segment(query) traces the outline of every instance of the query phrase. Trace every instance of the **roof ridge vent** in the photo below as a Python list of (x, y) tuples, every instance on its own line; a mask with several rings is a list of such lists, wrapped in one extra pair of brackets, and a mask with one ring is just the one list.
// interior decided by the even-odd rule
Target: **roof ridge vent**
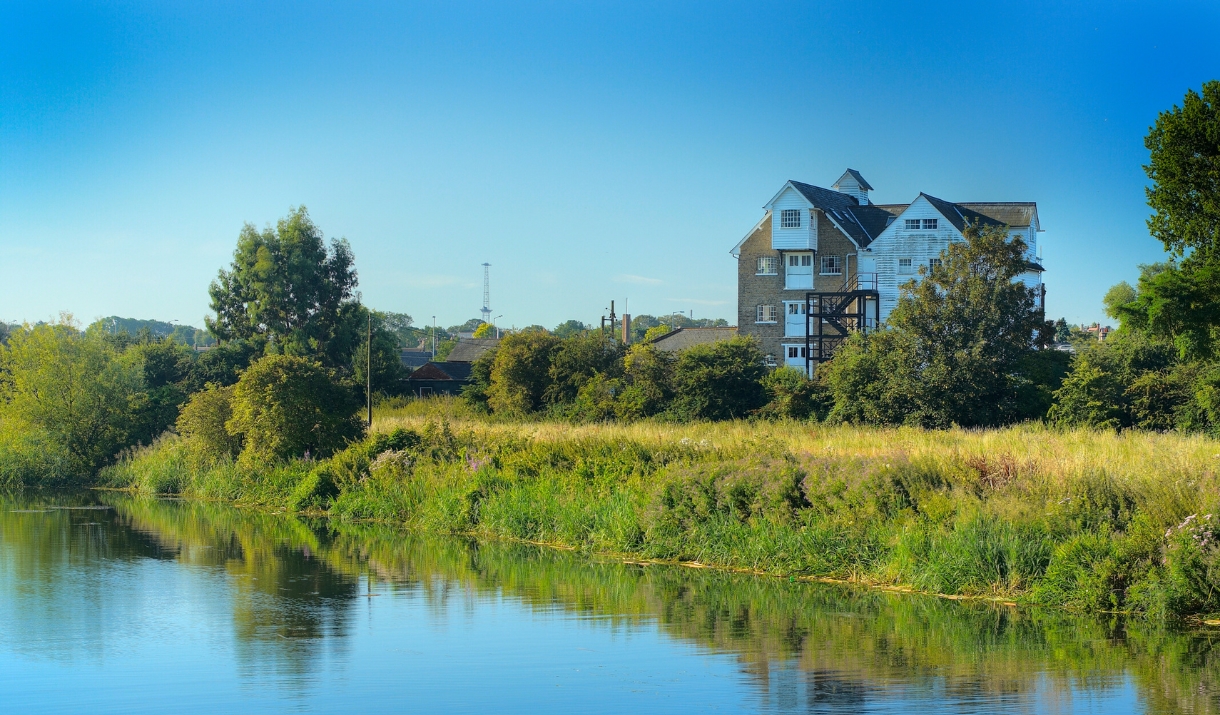
[(848, 168), (842, 176), (833, 184), (832, 189), (855, 198), (860, 205), (869, 205), (868, 191), (873, 188), (858, 171)]

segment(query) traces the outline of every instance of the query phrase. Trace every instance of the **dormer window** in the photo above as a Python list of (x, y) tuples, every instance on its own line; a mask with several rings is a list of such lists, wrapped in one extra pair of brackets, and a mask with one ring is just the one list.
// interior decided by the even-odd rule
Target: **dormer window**
[(781, 212), (781, 227), (786, 229), (791, 228), (801, 228), (801, 211), (798, 209), (783, 209)]

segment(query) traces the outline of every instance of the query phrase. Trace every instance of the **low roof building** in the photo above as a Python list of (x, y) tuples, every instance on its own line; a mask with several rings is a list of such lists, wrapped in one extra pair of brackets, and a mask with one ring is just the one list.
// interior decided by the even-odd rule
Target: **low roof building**
[(677, 352), (696, 345), (713, 343), (731, 339), (738, 336), (737, 326), (727, 327), (695, 328), (679, 328), (651, 340), (650, 343), (659, 349), (671, 352)]
[(472, 364), (468, 362), (429, 362), (412, 372), (407, 381), (411, 392), (418, 397), (424, 397), (441, 394), (456, 395), (460, 393), (462, 388), (470, 382)]
[(471, 363), (498, 346), (500, 339), (496, 338), (472, 338), (470, 339), (460, 339), (446, 358), (446, 362), (462, 362)]

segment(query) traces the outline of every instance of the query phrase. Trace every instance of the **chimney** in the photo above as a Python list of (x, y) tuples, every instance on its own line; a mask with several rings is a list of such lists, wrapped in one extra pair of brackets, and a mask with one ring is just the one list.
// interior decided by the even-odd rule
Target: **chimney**
[(622, 317), (622, 344), (625, 346), (631, 344), (631, 315), (625, 312)]

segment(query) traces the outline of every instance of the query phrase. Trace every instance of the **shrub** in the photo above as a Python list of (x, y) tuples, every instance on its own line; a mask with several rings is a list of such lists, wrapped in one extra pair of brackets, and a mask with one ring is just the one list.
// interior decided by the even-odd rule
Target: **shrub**
[(624, 379), (627, 385), (619, 397), (616, 409), (619, 417), (628, 419), (652, 416), (665, 411), (673, 397), (673, 372), (676, 359), (673, 353), (661, 350), (650, 344), (637, 344), (629, 349), (623, 360)]
[(236, 457), (241, 450), (242, 443), (240, 435), (229, 432), (226, 424), (232, 417), (233, 386), (220, 387), (210, 383), (205, 389), (192, 395), (180, 412), (177, 422), (177, 429), (199, 452), (212, 457)]
[(822, 401), (823, 391), (819, 383), (809, 379), (801, 369), (790, 366), (783, 366), (766, 375), (761, 381), (770, 401), (759, 411), (762, 416), (776, 418), (807, 419), (814, 415)]
[(27, 487), (34, 486), (53, 487), (68, 484), (74, 475), (71, 456), (63, 445), (45, 430), (24, 428), (0, 421), (0, 488)]
[(70, 470), (77, 476), (90, 475), (125, 447), (136, 428), (138, 411), (142, 403), (143, 377), (139, 356), (120, 353), (99, 334), (82, 334), (66, 320), (60, 323), (42, 325), (13, 332), (5, 349), (0, 349), (0, 407), (10, 425), (35, 428), (66, 449), (70, 457)]
[(675, 400), (671, 409), (679, 418), (721, 420), (744, 417), (765, 404), (766, 397), (760, 381), (767, 371), (758, 344), (752, 337), (737, 337), (730, 340), (695, 346), (680, 353), (674, 371)]
[(555, 336), (539, 332), (525, 332), (506, 336), (500, 343), (493, 363), (487, 395), (488, 403), (493, 411), (510, 415), (525, 415), (536, 411), (541, 407), (544, 393), (548, 385), (552, 353), (559, 341)]
[(270, 355), (259, 360), (244, 372), (234, 389), (232, 399), (232, 416), (225, 426), (229, 432), (243, 437), (242, 460), (247, 461), (275, 461), (310, 454), (316, 457), (325, 457), (340, 449), (349, 441), (362, 435), (364, 427), (357, 414), (361, 405), (355, 386), (338, 378), (336, 373), (311, 360), (287, 355)]

